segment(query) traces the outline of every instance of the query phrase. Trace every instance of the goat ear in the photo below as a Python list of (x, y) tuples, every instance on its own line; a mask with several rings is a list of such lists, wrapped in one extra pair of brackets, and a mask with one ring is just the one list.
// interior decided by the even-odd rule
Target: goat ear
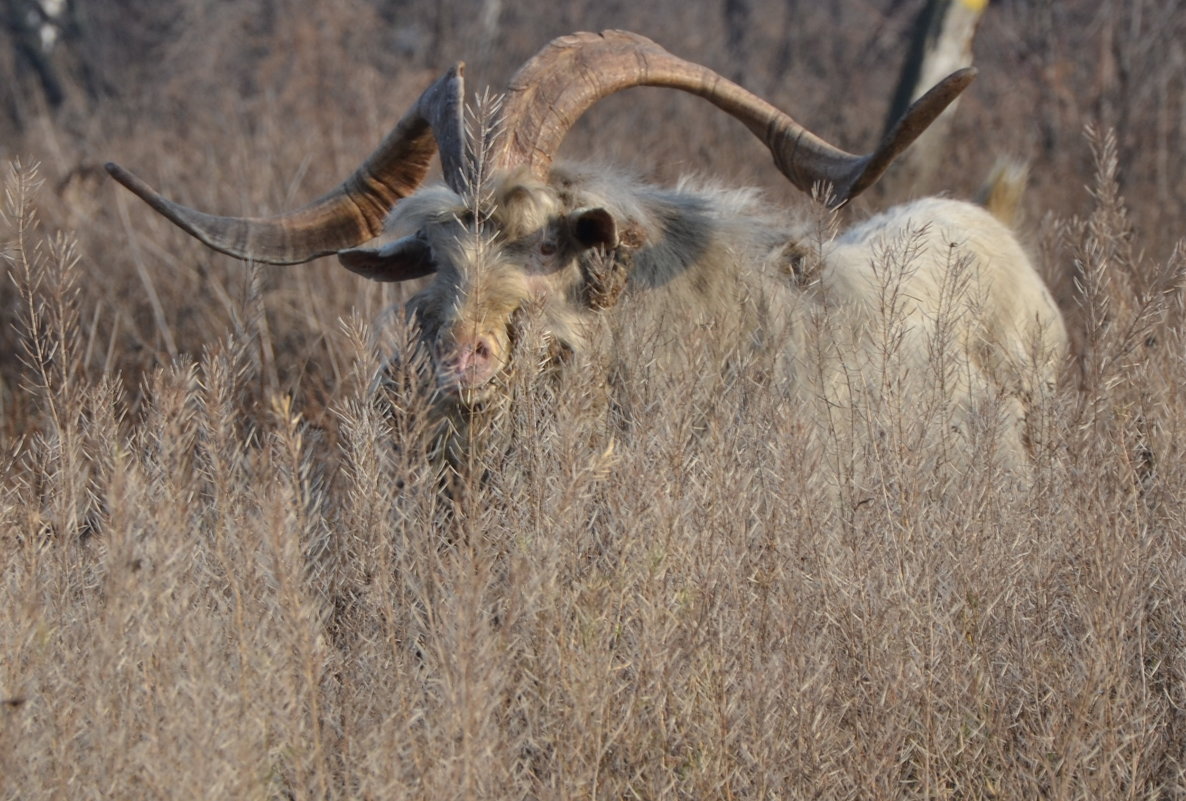
[(617, 225), (613, 215), (604, 208), (587, 208), (578, 210), (569, 215), (570, 230), (574, 239), (582, 249), (600, 248), (606, 250), (612, 250), (619, 245)]
[(417, 234), (381, 245), (360, 247), (339, 251), (337, 255), (341, 264), (349, 270), (372, 280), (383, 282), (393, 282), (409, 280), (431, 274), (436, 269), (428, 243)]
[(629, 220), (623, 227), (604, 207), (577, 209), (570, 215), (568, 228), (573, 239), (584, 252), (578, 260), (583, 279), (582, 292), (586, 304), (593, 310), (600, 311), (616, 305), (633, 268), (634, 252), (646, 243), (641, 227)]

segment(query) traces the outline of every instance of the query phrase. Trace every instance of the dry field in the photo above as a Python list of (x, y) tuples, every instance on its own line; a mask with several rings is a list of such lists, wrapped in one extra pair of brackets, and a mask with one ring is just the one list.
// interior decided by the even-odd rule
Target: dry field
[[(993, 3), (976, 42), (980, 77), (963, 101), (934, 186), (905, 186), (892, 175), (839, 222), (924, 191), (969, 196), (1000, 154), (1031, 162), (1023, 234), (1062, 305), (1076, 344), (1059, 391), (1039, 404), (1032, 479), (1021, 483), (1001, 470), (987, 425), (970, 463), (954, 464), (919, 446), (918, 399), (887, 397), (878, 436), (821, 450), (756, 363), (636, 385), (621, 401), (629, 424), (608, 424), (588, 400), (600, 390), (577, 376), (558, 386), (523, 380), (514, 416), (500, 422), (516, 447), (474, 448), (466, 492), (446, 500), (425, 460), (416, 396), (392, 391), (395, 414), (374, 403), (370, 325), (407, 290), (346, 275), (331, 258), (295, 268), (250, 267), (202, 249), (105, 178), (98, 164), (117, 159), (186, 204), (233, 213), (290, 208), (338, 183), (436, 74), (463, 57), (473, 86), (497, 85), (551, 36), (582, 29), (631, 28), (733, 77), (852, 150), (876, 140), (917, 4), (887, 0), (604, 3), (245, 0), (98, 0), (87, 4), (59, 62), (66, 97), (51, 109), (33, 76), (0, 46), (0, 266), (0, 538), (0, 799), (666, 799), (1186, 799), (1186, 370), (1181, 302), (1186, 260), (1186, 4), (1164, 0)], [(637, 89), (597, 106), (569, 137), (564, 153), (622, 163), (662, 181), (690, 172), (761, 186), (795, 213), (814, 213), (773, 174), (767, 153), (733, 121), (687, 96)], [(836, 489), (820, 476), (855, 464), (863, 479)]]

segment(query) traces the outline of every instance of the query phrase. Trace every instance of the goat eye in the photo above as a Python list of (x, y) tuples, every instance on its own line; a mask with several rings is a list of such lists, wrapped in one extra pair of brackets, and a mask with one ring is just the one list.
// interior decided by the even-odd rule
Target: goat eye
[(549, 241), (545, 241), (540, 243), (538, 250), (541, 255), (548, 256), (554, 255), (557, 251), (557, 245), (554, 243)]

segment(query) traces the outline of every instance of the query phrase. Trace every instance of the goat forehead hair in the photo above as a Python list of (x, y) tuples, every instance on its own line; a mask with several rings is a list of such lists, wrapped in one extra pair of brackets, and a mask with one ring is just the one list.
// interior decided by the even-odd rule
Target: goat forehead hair
[[(491, 219), (506, 239), (518, 239), (540, 230), (564, 210), (555, 190), (522, 169), (490, 178), (486, 187), (478, 187), (477, 194), (483, 199), (477, 211), (478, 217)], [(392, 233), (405, 234), (427, 227), (444, 225), (472, 215), (475, 210), (473, 204), (444, 185), (434, 185), (421, 189), (395, 206), (387, 220), (387, 227)]]
[(494, 205), (490, 211), (493, 219), (508, 238), (517, 239), (542, 229), (563, 211), (561, 200), (553, 189), (524, 170), (517, 170), (496, 180), (492, 194)]

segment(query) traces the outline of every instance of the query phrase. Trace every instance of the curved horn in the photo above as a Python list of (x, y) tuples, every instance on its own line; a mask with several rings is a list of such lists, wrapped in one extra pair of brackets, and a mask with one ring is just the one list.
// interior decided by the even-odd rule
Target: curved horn
[(633, 86), (655, 86), (673, 88), (701, 96), (744, 123), (770, 149), (777, 167), (798, 188), (809, 193), (820, 180), (832, 184), (835, 205), (840, 206), (874, 183), (897, 155), (907, 148), (971, 82), (976, 72), (971, 67), (951, 74), (912, 105), (885, 136), (876, 150), (867, 155), (853, 155), (820, 139), (777, 108), (706, 67), (680, 59), (643, 36), (623, 31), (606, 31), (600, 34), (580, 33), (556, 39), (523, 66), (511, 80), (504, 109), (504, 123), (507, 131), (496, 163), (505, 169), (524, 165), (537, 175), (545, 176), (564, 136), (579, 117), (599, 99)]
[(439, 147), (444, 174), (451, 185), (460, 185), (464, 157), (463, 96), (463, 64), (459, 64), (430, 86), (365, 162), (336, 189), (293, 212), (266, 218), (223, 217), (196, 211), (166, 199), (133, 174), (113, 162), (106, 165), (107, 172), (166, 218), (211, 248), (238, 258), (276, 264), (296, 264), (358, 245), (380, 233), (386, 215), (398, 201), (414, 192), (425, 176), (434, 153)]

